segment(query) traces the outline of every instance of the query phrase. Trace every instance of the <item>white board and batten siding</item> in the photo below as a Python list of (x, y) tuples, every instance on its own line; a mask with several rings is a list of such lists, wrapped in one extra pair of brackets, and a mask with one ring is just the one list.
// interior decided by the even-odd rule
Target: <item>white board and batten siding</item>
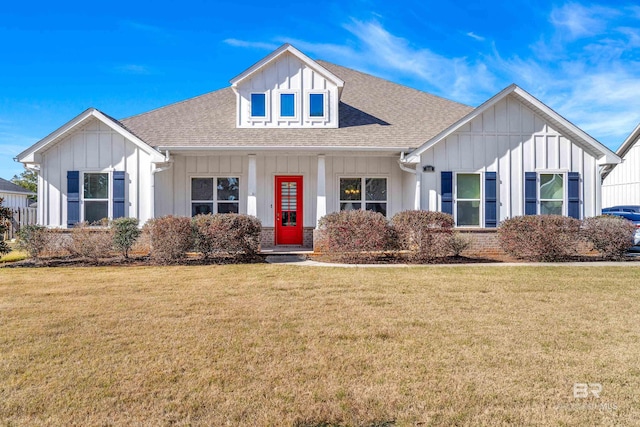
[(494, 105), (439, 143), (430, 148), (421, 155), (421, 166), (432, 165), (436, 171), (421, 173), (421, 208), (428, 210), (441, 210), (440, 171), (465, 172), (496, 172), (498, 180), (499, 221), (524, 214), (524, 172), (580, 172), (580, 183), (581, 217), (598, 215), (596, 203), (597, 179), (596, 159), (551, 127), (548, 123), (513, 96), (509, 96)]
[[(247, 154), (187, 156), (173, 154), (174, 163), (172, 169), (157, 173), (155, 190), (156, 216), (171, 215), (191, 216), (191, 178), (208, 177), (214, 178), (235, 177), (240, 179), (239, 208), (240, 213), (247, 213), (248, 159)], [(257, 215), (265, 228), (274, 226), (275, 176), (303, 176), (303, 213), (305, 227), (316, 227), (317, 182), (318, 160), (317, 155), (289, 155), (264, 153), (256, 155), (257, 194)], [(398, 168), (396, 157), (370, 156), (326, 156), (325, 169), (327, 212), (339, 211), (339, 179), (343, 177), (378, 177), (387, 178), (388, 210), (388, 217), (401, 210), (412, 208), (413, 198), (410, 206), (403, 206), (403, 191), (404, 181), (403, 172)]]
[[(241, 82), (237, 89), (237, 126), (243, 128), (282, 127), (309, 128), (338, 128), (338, 110), (339, 100), (338, 87), (320, 73), (308, 66), (292, 54), (286, 53)], [(310, 93), (325, 93), (326, 118), (309, 118), (307, 111), (307, 104)], [(252, 93), (265, 93), (267, 98), (266, 107), (266, 117), (257, 119), (250, 117), (251, 108), (250, 101)], [(279, 100), (282, 92), (295, 94), (295, 117), (279, 117)]]
[(42, 153), (41, 171), (39, 179), (38, 201), (39, 223), (51, 227), (67, 227), (67, 171), (92, 172), (104, 172), (125, 171), (126, 184), (125, 189), (125, 216), (139, 218), (141, 225), (151, 217), (150, 195), (151, 181), (151, 160), (150, 156), (124, 137), (97, 119), (92, 119), (81, 128), (67, 136)]
[(640, 205), (640, 146), (637, 141), (624, 156), (624, 161), (616, 166), (607, 176), (604, 181), (602, 187), (602, 207), (604, 208), (619, 205)]

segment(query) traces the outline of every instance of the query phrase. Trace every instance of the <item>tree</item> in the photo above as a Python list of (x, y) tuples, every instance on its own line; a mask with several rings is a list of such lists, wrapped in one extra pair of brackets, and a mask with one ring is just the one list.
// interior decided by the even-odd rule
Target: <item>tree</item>
[[(37, 189), (38, 175), (36, 171), (30, 169), (26, 169), (19, 175), (14, 175), (10, 182), (12, 182), (32, 192), (37, 194)], [(37, 196), (29, 196), (29, 198), (33, 200), (37, 200)]]
[(6, 230), (8, 221), (12, 220), (13, 214), (12, 209), (2, 206), (3, 198), (0, 197), (0, 255), (10, 252), (12, 250), (8, 246), (4, 240), (4, 234)]

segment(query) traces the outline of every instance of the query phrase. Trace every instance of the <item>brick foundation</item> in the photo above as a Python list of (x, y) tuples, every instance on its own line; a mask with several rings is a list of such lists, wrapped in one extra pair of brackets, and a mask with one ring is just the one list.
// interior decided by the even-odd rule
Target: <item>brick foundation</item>
[[(463, 251), (461, 255), (469, 257), (494, 258), (501, 259), (512, 259), (501, 248), (499, 243), (497, 229), (455, 229), (460, 233), (468, 236), (472, 239), (472, 243), (469, 249)], [(592, 250), (586, 242), (578, 242), (577, 254), (583, 256), (591, 256), (598, 254)]]
[[(261, 248), (266, 249), (275, 247), (275, 227), (263, 227), (261, 235)], [(313, 249), (313, 239), (314, 227), (303, 227), (303, 243), (302, 247), (308, 249)]]

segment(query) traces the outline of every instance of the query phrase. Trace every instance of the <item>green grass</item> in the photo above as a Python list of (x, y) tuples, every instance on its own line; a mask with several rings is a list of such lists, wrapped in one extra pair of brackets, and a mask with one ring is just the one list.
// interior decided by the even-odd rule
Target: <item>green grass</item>
[[(640, 352), (640, 267), (516, 267), (378, 268), (315, 268), (269, 265), (174, 267), (0, 269), (0, 424), (41, 425), (409, 425), (633, 425), (640, 419), (638, 356)], [(601, 398), (574, 399), (574, 383), (602, 383)]]

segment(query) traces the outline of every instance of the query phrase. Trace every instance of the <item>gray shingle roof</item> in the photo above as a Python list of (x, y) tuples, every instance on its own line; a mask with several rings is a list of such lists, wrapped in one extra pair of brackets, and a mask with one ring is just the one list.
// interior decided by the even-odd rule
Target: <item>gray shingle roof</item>
[(24, 188), (13, 183), (2, 178), (0, 178), (0, 192), (22, 193), (28, 195), (35, 194), (30, 191)]
[(337, 147), (394, 148), (405, 150), (417, 147), (470, 112), (473, 108), (354, 70), (323, 61), (317, 62), (345, 81), (339, 109), (339, 127), (335, 129), (244, 129), (235, 127), (236, 109), (236, 98), (231, 88), (226, 88), (135, 116), (120, 121), (125, 127), (144, 141), (155, 147), (202, 147), (225, 146), (250, 147)]

